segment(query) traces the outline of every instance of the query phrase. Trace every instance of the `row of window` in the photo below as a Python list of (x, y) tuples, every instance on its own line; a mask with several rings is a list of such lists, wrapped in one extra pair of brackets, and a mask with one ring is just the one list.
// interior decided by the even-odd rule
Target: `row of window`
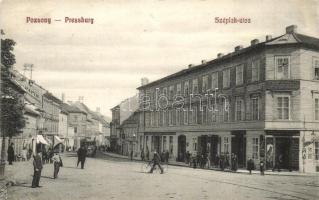
[[(145, 125), (148, 127), (167, 126), (165, 125), (173, 126), (171, 125), (192, 124), (197, 124), (199, 123), (204, 124), (208, 124), (213, 123), (219, 121), (225, 122), (229, 121), (230, 113), (228, 102), (224, 99), (218, 104), (214, 104), (210, 107), (203, 105), (201, 110), (196, 106), (192, 106), (191, 108), (177, 109), (164, 110), (160, 111), (146, 112), (145, 115)], [(235, 120), (240, 121), (245, 120), (245, 107), (243, 99), (236, 99), (235, 113)], [(259, 120), (259, 97), (253, 97), (250, 99), (251, 105), (251, 120)], [(201, 121), (197, 120), (199, 115), (201, 117)]]
[[(209, 108), (203, 104), (201, 111), (196, 106), (192, 106), (191, 109), (187, 108), (181, 109), (173, 109), (160, 111), (150, 112), (146, 112), (146, 118), (145, 122), (147, 127), (167, 126), (167, 124), (170, 126), (174, 125), (189, 124), (208, 124), (219, 121), (221, 122), (225, 122), (229, 121), (230, 111), (226, 101), (222, 101), (218, 106), (218, 108), (214, 107), (217, 105), (212, 104), (213, 106)], [(275, 102), (276, 100), (276, 111), (275, 118), (281, 120), (289, 120), (291, 112), (290, 100), (290, 96), (277, 96)], [(240, 121), (245, 120), (245, 103), (242, 98), (236, 98), (234, 111), (235, 117), (235, 121)], [(250, 108), (251, 120), (259, 120), (260, 116), (259, 96), (250, 98)], [(314, 98), (314, 119), (319, 121), (319, 98)], [(197, 120), (199, 115), (201, 117), (201, 121)]]
[[(221, 71), (222, 75), (222, 85), (219, 85), (219, 72), (217, 71), (209, 75), (203, 75), (201, 79), (201, 91), (199, 91), (199, 82), (198, 78), (196, 78), (189, 80), (183, 82), (183, 95), (187, 96), (191, 94), (198, 94), (199, 92), (206, 93), (209, 89), (214, 90), (217, 88), (229, 88), (231, 79), (231, 68), (227, 68)], [(278, 80), (286, 79), (290, 79), (290, 56), (275, 56), (275, 79)], [(167, 87), (161, 88), (160, 94), (167, 96), (172, 99), (176, 95), (182, 95), (182, 83), (176, 83), (178, 84)], [(260, 60), (253, 60), (251, 63), (251, 82), (255, 82), (260, 80), (260, 70), (261, 72), (260, 64)], [(244, 64), (240, 64), (235, 67), (235, 82), (237, 86), (244, 84)], [(313, 58), (314, 79), (319, 80), (319, 58)], [(211, 83), (209, 88), (209, 78), (211, 78)], [(175, 92), (175, 85), (177, 90)], [(155, 92), (151, 92), (154, 94), (155, 96)]]

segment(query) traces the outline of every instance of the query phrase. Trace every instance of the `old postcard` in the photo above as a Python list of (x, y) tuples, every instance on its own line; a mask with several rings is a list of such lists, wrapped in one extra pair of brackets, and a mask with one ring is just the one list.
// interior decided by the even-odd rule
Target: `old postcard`
[(319, 199), (319, 0), (223, 0), (54, 0), (0, 0), (1, 57), (0, 112), (0, 199), (17, 200), (53, 200), (57, 199), (98, 200), (110, 199), (123, 200), (178, 199), (182, 200), (217, 199), (270, 200)]

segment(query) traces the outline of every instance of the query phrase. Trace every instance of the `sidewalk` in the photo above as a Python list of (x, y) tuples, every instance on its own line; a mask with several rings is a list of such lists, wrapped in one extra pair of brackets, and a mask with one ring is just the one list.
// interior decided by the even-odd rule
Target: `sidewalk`
[[(296, 171), (288, 172), (290, 171), (283, 171), (279, 172), (268, 170), (266, 172), (265, 170), (265, 175), (285, 176), (319, 176), (319, 174), (315, 173), (303, 173)], [(127, 156), (120, 155), (115, 153), (105, 152), (100, 152), (108, 156), (115, 158), (120, 158), (129, 160), (131, 159)], [(183, 167), (190, 167), (189, 165), (183, 162), (179, 162), (171, 160), (170, 159), (168, 165)], [(250, 174), (249, 173), (249, 171), (244, 169), (239, 169), (235, 172), (232, 171), (228, 169), (225, 169), (223, 172), (234, 173)], [(205, 168), (204, 170), (209, 170), (220, 171), (222, 172), (219, 168), (211, 168), (209, 169)], [(260, 175), (260, 171), (256, 170), (254, 170), (253, 169), (252, 174), (255, 174)], [(142, 160), (136, 157), (133, 157), (133, 160), (136, 161), (140, 161)], [(201, 168), (196, 168), (202, 170)]]
[(29, 173), (30, 169), (32, 170), (32, 161), (26, 161), (24, 162), (14, 162), (13, 165), (10, 165), (6, 164), (5, 167), (5, 175), (4, 179), (0, 180), (0, 199), (2, 200), (2, 199), (6, 200), (7, 198), (7, 190), (9, 186), (13, 185), (22, 184), (26, 183), (30, 175), (31, 172), (32, 175), (32, 171)]

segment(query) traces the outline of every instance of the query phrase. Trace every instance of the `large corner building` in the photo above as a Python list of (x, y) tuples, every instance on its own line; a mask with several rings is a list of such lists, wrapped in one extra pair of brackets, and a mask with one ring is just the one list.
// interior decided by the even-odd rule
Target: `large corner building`
[[(198, 66), (190, 66), (186, 69), (153, 82), (149, 83), (138, 88), (143, 100), (139, 110), (139, 133), (140, 149), (156, 150), (160, 152), (169, 151), (171, 159), (184, 161), (187, 150), (191, 153), (208, 154), (213, 164), (220, 154), (229, 155), (233, 153), (237, 155), (239, 167), (245, 167), (248, 159), (252, 158), (258, 169), (260, 161), (265, 161), (267, 169), (271, 169), (277, 164), (278, 160), (282, 160), (281, 168), (289, 170), (298, 170), (302, 172), (312, 172), (319, 171), (319, 39), (297, 33), (297, 27), (293, 25), (286, 28), (286, 34), (273, 38), (267, 34), (265, 41), (260, 42), (256, 39), (251, 41), (251, 45), (245, 48), (241, 46), (235, 47), (234, 52), (224, 55), (219, 53), (216, 59), (209, 61), (204, 61)], [(213, 93), (212, 98), (204, 98), (211, 95), (204, 95)]]

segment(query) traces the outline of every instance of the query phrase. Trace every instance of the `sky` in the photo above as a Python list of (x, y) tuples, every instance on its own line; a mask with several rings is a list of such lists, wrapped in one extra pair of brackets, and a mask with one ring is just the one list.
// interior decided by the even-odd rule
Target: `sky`
[[(5, 32), (5, 38), (10, 38), (16, 41), (14, 52), (16, 56), (16, 69), (22, 72), (24, 63), (30, 63), (34, 64), (33, 78), (36, 82), (60, 98), (63, 92), (67, 100), (76, 101), (79, 96), (84, 96), (84, 103), (93, 110), (100, 106), (102, 114), (111, 116), (110, 109), (125, 99), (138, 93), (136, 88), (140, 86), (142, 77), (146, 77), (152, 81), (186, 68), (190, 64), (198, 64), (203, 60), (210, 60), (215, 59), (218, 53), (231, 53), (237, 45), (249, 46), (251, 40), (256, 38), (261, 41), (265, 41), (265, 35), (279, 36), (285, 33), (285, 27), (294, 24), (298, 26), (298, 32), (318, 38), (319, 28), (319, 1), (306, 0), (302, 1), (286, 0), (244, 0), (240, 1), (230, 0), (217, 1), (207, 0), (108, 0), (58, 0), (54, 1), (42, 0), (0, 0), (0, 26)], [(215, 17), (223, 18), (233, 17), (250, 19), (252, 23), (236, 24), (215, 23)], [(94, 18), (94, 24), (78, 24), (64, 23), (65, 17), (76, 18)], [(37, 18), (51, 18), (51, 24), (26, 23), (26, 17)], [(60, 18), (62, 21), (53, 21)]]

